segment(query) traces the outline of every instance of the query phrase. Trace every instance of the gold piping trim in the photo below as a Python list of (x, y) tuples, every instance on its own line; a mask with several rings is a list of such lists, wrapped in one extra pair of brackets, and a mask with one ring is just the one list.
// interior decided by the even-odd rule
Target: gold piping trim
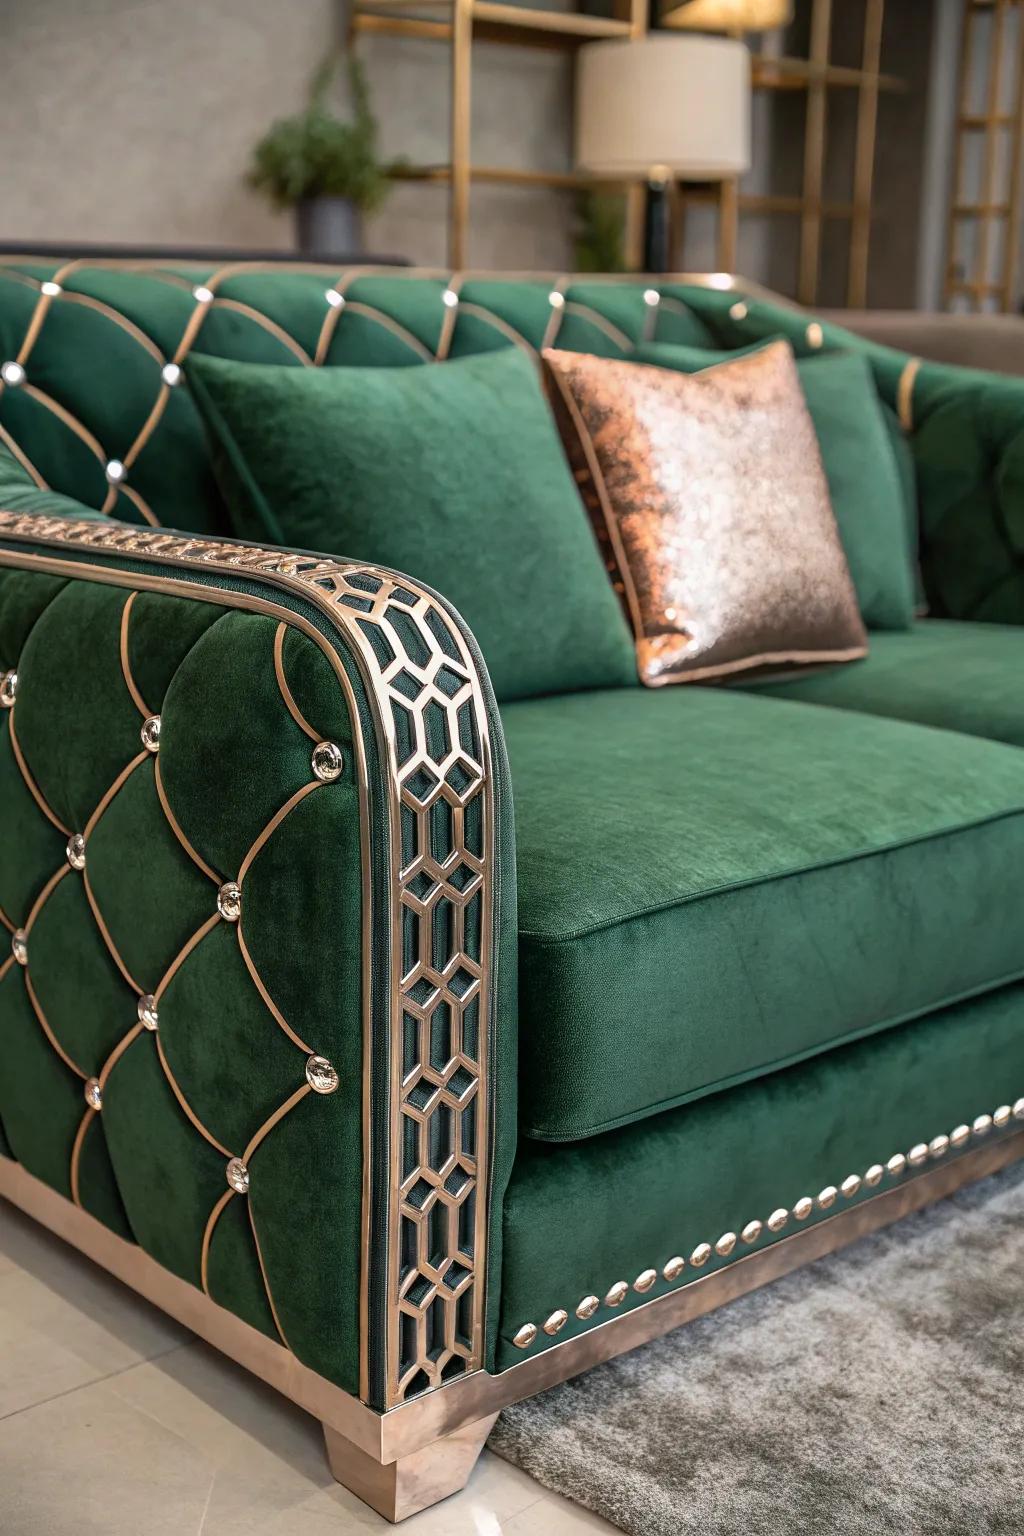
[(42, 1009), (32, 984), (30, 975), (26, 967), (24, 974), (26, 990), (32, 1007), (38, 1021), (51, 1046), (69, 1069), (84, 1081), (88, 1081), (89, 1074), (79, 1067), (62, 1046), (53, 1031)]
[(66, 875), (70, 874), (70, 866), (65, 863), (49, 877), (34, 901), (24, 925), (24, 932), (29, 935), (40, 911), (54, 889)]
[(2, 907), (0, 907), (0, 926), (5, 927), (12, 935), (16, 930), (16, 926), (6, 914)]
[[(444, 305), (442, 324), (435, 356), (437, 361), (442, 361), (448, 358), (459, 309), (458, 303), (451, 305)], [(463, 280), (462, 276), (453, 274), (449, 280), (447, 291), (459, 298)]]
[(532, 358), (537, 358), (539, 353), (522, 333), (502, 318), (472, 301), (465, 301), (460, 304), (460, 313), (471, 315), (486, 323), (524, 351)]
[(162, 353), (153, 340), (122, 312), (107, 303), (81, 291), (67, 289), (62, 283), (61, 300), (86, 307), (100, 314), (125, 332), (162, 367), (165, 360)]
[(255, 1152), (270, 1132), (294, 1107), (313, 1091), (305, 1081), (289, 1098), (272, 1113), (251, 1139), (242, 1154), (242, 1161), (248, 1166)]
[(181, 965), (188, 956), (215, 926), (222, 921), (220, 913), (215, 911), (188, 940), (171, 963), (154, 992), (154, 999), (158, 1004), (167, 987)]
[(634, 344), (631, 338), (612, 322), (608, 320), (590, 306), (577, 300), (566, 300), (563, 312), (575, 314), (584, 318), (627, 352), (633, 349)]
[[(273, 336), (306, 366), (312, 366), (313, 360), (303, 347), (278, 324), (260, 311), (241, 301), (217, 294), (209, 307), (215, 306), (231, 310), (242, 315), (265, 330)], [(216, 293), (211, 281), (205, 285)]]
[(903, 430), (908, 433), (914, 430), (913, 403), (914, 386), (921, 364), (921, 358), (912, 358), (905, 365), (900, 375), (897, 390), (897, 407), (900, 424)]
[(129, 1047), (144, 1031), (144, 1026), (137, 1022), (115, 1046), (100, 1070), (98, 1077), (101, 1089), (105, 1088), (108, 1079), (113, 1069)]
[(133, 772), (150, 757), (149, 753), (144, 747), (119, 773), (111, 785), (104, 794), (90, 816), (84, 829), (84, 835), (87, 841), (98, 821), (116, 795)]
[(14, 960), (13, 953), (10, 953), (4, 961), (0, 965), (0, 982), (5, 977), (8, 971), (14, 964)]
[[(34, 464), (13, 437), (0, 424), (0, 441), (31, 478), (37, 489), (48, 492), (50, 488)], [(0, 385), (0, 394), (5, 386)]]
[(210, 868), (194, 848), (184, 834), (169, 804), (163, 784), (158, 757), (154, 762), (154, 778), (158, 796), (163, 810), (171, 829), (181, 845), (195, 865), (219, 888), (223, 883), (223, 879)]
[[(344, 312), (359, 314), (370, 319), (398, 337), (425, 361), (435, 361), (435, 356), (415, 334), (383, 312), (359, 300), (347, 300)], [(336, 311), (340, 317), (341, 311)]]
[(122, 977), (131, 989), (139, 996), (143, 990), (131, 974), (122, 958), (103, 917), (88, 877), (88, 872), (85, 868), (82, 873), (84, 891), (94, 919), (107, 949)]
[(287, 626), (282, 620), (275, 633), (273, 650), (276, 678), (282, 698), (290, 714), (300, 728), (314, 743), (318, 743), (321, 738), (312, 728), (298, 707), (286, 678), (283, 655), (283, 647)]
[(54, 415), (87, 446), (101, 465), (105, 467), (109, 459), (99, 442), (85, 426), (68, 410), (36, 386), (26, 381), (20, 386), (23, 392), (35, 400)]
[(143, 719), (149, 719), (153, 712), (149, 710), (136, 684), (132, 673), (129, 656), (129, 626), (131, 614), (137, 593), (133, 591), (128, 594), (122, 610), (120, 629), (120, 660), (123, 678), (133, 701)]
[(215, 1204), (207, 1220), (201, 1247), (200, 1269), (202, 1290), (209, 1297), (208, 1269), (209, 1251), (213, 1232), (225, 1207), (235, 1195), (235, 1191), (229, 1187), (219, 1198)]
[(241, 887), (253, 862), (274, 832), (298, 804), (312, 792), (324, 787), (323, 781), (314, 779), (301, 786), (274, 814), (259, 834), (244, 857), (236, 879)]
[(566, 289), (571, 279), (566, 275), (561, 273), (553, 282), (549, 291), (560, 294), (563, 300), (562, 304), (558, 306), (552, 305), (551, 310), (538, 351), (543, 354), (544, 349), (555, 345), (555, 341), (561, 326), (565, 308), (564, 299)]
[(251, 1199), (247, 1203), (247, 1211), (255, 1249), (266, 1296), (276, 1330), (284, 1347), (290, 1351), (290, 1346), (282, 1327), (273, 1296), (269, 1280), (256, 1225)]
[(154, 1037), (158, 1056), (166, 1079), (181, 1108), (195, 1129), (202, 1135), (204, 1139), (229, 1161), (232, 1155), (228, 1149), (212, 1135), (193, 1110), (180, 1087), (166, 1057), (158, 1030)]
[(80, 1176), (80, 1160), (82, 1145), (91, 1120), (95, 1115), (96, 1111), (91, 1108), (87, 1107), (76, 1133), (72, 1149), (70, 1167), (70, 1177), (71, 1197), (74, 1204), (81, 1207), (82, 1203), (80, 1196), (79, 1180)]
[(251, 978), (265, 1005), (277, 1024), (294, 1045), (308, 1056), (315, 1053), (293, 1030), (271, 997), (248, 950), (242, 929), (241, 918), (237, 925), (237, 934), (240, 951), (244, 962)]
[(25, 783), (40, 809), (49, 821), (67, 837), (71, 837), (71, 830), (60, 821), (55, 813), (51, 810), (29, 771), (16, 736), (14, 718), (16, 711), (16, 704), (8, 713), (8, 726), (10, 742), (16, 761)]
[(152, 527), (160, 527), (159, 521), (137, 489), (126, 483), (121, 483), (120, 485), (110, 487), (114, 494), (112, 500), (108, 497), (110, 508), (105, 503), (103, 510), (112, 510), (116, 503), (117, 492), (126, 496), (136, 507), (147, 524)]

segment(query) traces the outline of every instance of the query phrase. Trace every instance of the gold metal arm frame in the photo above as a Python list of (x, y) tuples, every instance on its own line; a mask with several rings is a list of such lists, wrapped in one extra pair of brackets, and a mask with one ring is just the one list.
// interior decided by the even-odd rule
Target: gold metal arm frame
[[(374, 937), (369, 895), (370, 826), (367, 808), (366, 751), (348, 677), (332, 649), (311, 625), (306, 631), (324, 649), (348, 697), (358, 756), (363, 827), (364, 1167), (360, 1350), (361, 1397), (370, 1399), (368, 1354), (371, 1331), (371, 1207), (386, 1201), (383, 1407), (392, 1408), (407, 1396), (481, 1367), (483, 1348), (490, 1127), (488, 1042), (491, 990), (494, 788), (486, 709), (480, 670), (457, 624), (436, 597), (393, 573), (335, 560), (141, 529), (123, 524), (0, 511), (2, 537), (236, 575), (258, 573), (268, 585), (296, 593), (328, 615), (359, 666), (372, 710), (386, 789), (390, 895), (389, 980), (388, 1185), (381, 1191), (382, 1170), (372, 1168), (372, 1012), (370, 954)], [(183, 584), (89, 565), (73, 566), (63, 559), (57, 569), (89, 580), (180, 592)], [(186, 590), (199, 600), (268, 611), (303, 627), (291, 609), (193, 581)], [(437, 1008), (448, 1010), (453, 1035), (449, 1059), (440, 1068), (430, 1061), (430, 1021)], [(452, 935), (443, 969), (436, 968), (432, 925), (442, 904), (451, 913)], [(431, 819), (439, 807), (451, 828), (449, 851), (438, 855), (432, 847)], [(0, 556), (2, 562), (54, 569), (54, 562), (28, 552)], [(445, 722), (442, 741), (431, 740), (427, 712)], [(434, 1114), (451, 1126), (447, 1139), (430, 1136)]]

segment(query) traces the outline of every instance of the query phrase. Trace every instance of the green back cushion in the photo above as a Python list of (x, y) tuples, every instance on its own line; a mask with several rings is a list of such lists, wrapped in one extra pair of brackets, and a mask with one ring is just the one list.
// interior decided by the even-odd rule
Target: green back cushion
[[(861, 355), (837, 352), (798, 359), (797, 368), (818, 439), (836, 518), (865, 624), (874, 629), (906, 629), (912, 624), (915, 605), (914, 562), (911, 555), (910, 530), (915, 521), (913, 465), (895, 414), (879, 399), (868, 363)], [(647, 342), (636, 349), (636, 360), (692, 373), (713, 365), (737, 353)], [(762, 344), (741, 351), (759, 350)]]
[(631, 639), (563, 453), (532, 360), (516, 347), (427, 368), (295, 369), (196, 358), (190, 372), (191, 387), (210, 429), (235, 530), (243, 538), (311, 548), (408, 572), (441, 591), (459, 610), (478, 639), (499, 700), (636, 682)]

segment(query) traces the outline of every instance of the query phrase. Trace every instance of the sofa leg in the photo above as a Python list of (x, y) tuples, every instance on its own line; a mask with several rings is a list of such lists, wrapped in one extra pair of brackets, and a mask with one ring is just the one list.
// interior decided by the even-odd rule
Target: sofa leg
[(496, 1412), (461, 1428), (396, 1461), (381, 1464), (327, 1424), (323, 1425), (330, 1470), (336, 1480), (390, 1521), (398, 1522), (438, 1502), (465, 1487), (496, 1417)]

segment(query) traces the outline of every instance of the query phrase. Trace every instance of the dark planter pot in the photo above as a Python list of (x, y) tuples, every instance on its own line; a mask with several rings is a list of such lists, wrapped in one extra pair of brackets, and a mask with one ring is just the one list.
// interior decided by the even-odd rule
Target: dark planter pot
[(362, 249), (362, 221), (360, 211), (350, 199), (336, 196), (323, 196), (300, 200), (295, 210), (297, 243), (301, 253), (313, 255), (358, 255)]

